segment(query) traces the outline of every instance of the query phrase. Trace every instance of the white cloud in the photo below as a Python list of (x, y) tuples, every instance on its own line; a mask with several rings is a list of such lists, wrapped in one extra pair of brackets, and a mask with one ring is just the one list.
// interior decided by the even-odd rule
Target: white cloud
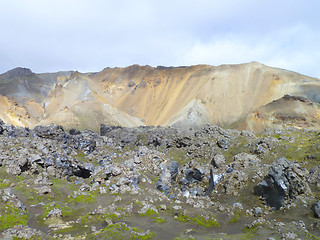
[(77, 69), (81, 71), (97, 71), (109, 66), (124, 66), (132, 64), (153, 65), (171, 65), (208, 64), (217, 65), (225, 63), (241, 63), (255, 60), (273, 66), (285, 68), (314, 76), (319, 73), (318, 63), (320, 59), (319, 33), (318, 29), (320, 1), (311, 0), (306, 3), (298, 0), (268, 1), (244, 0), (227, 0), (223, 1), (213, 0), (161, 0), (116, 0), (1, 0), (0, 5), (0, 73), (17, 66), (29, 67), (37, 72)]
[(318, 77), (320, 76), (316, 63), (320, 61), (320, 48), (317, 43), (320, 41), (320, 32), (314, 29), (310, 29), (304, 25), (298, 25), (289, 28), (281, 29), (261, 35), (226, 34), (225, 36), (219, 36), (205, 43), (201, 42), (195, 43), (193, 47), (185, 54), (181, 60), (187, 65), (201, 63), (216, 65), (232, 63), (240, 63), (253, 61), (257, 61), (272, 66), (291, 70)]

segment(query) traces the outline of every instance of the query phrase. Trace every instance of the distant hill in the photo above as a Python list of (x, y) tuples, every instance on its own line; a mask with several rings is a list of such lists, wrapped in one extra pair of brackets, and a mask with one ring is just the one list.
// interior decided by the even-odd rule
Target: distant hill
[(319, 128), (320, 80), (290, 71), (266, 66), (256, 62), (246, 64), (213, 66), (202, 65), (183, 67), (155, 67), (134, 65), (124, 68), (108, 68), (96, 73), (82, 73), (69, 71), (56, 73), (36, 74), (26, 68), (17, 68), (0, 75), (0, 118), (10, 124), (32, 128), (38, 125), (54, 123), (62, 125), (67, 128), (89, 128), (93, 130), (98, 130), (100, 123), (130, 127), (145, 125), (157, 125), (187, 128), (195, 128), (207, 123), (228, 127), (243, 129), (261, 130), (265, 128), (280, 128), (287, 126)]

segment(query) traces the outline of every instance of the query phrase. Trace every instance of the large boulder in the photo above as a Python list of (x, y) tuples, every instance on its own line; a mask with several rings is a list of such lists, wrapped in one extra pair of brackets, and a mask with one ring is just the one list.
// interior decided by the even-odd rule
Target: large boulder
[(74, 128), (73, 128), (69, 130), (69, 134), (72, 135), (77, 135), (81, 134), (81, 131), (78, 130)]
[(223, 138), (223, 139), (218, 140), (217, 142), (217, 146), (222, 149), (227, 150), (230, 144), (229, 143), (226, 139)]
[(63, 140), (65, 138), (66, 134), (62, 126), (58, 125), (49, 125), (45, 126), (36, 126), (34, 129), (35, 134), (39, 137), (43, 138), (59, 140)]
[(42, 238), (42, 234), (39, 230), (31, 228), (32, 227), (20, 225), (17, 225), (12, 228), (5, 230), (2, 234), (5, 240), (6, 239), (14, 239), (12, 238), (20, 239), (30, 239), (37, 236), (41, 236), (40, 240)]
[(226, 163), (224, 155), (220, 154), (215, 154), (217, 155), (214, 155), (210, 162), (212, 166), (216, 168), (220, 168), (224, 166), (225, 166), (225, 161)]
[(232, 168), (237, 169), (246, 169), (250, 167), (258, 167), (261, 162), (261, 160), (257, 157), (254, 155), (245, 153), (241, 153), (234, 156), (234, 161), (232, 164)]
[(315, 217), (320, 218), (320, 201), (318, 201), (313, 207), (313, 209)]
[(156, 184), (156, 189), (157, 189), (166, 193), (169, 193), (169, 190), (172, 184), (176, 179), (178, 172), (178, 163), (172, 160), (168, 161), (165, 161), (160, 164), (161, 172), (159, 179)]
[(105, 136), (110, 132), (116, 129), (119, 129), (123, 127), (119, 126), (109, 126), (102, 124), (100, 126), (100, 134), (101, 136)]
[(13, 138), (18, 137), (25, 137), (29, 136), (29, 131), (31, 131), (27, 128), (17, 127), (13, 127), (15, 126), (8, 124), (4, 124), (1, 120), (0, 123), (0, 134), (4, 134), (7, 137)]
[(257, 140), (259, 141), (256, 143), (256, 149), (254, 149), (254, 153), (259, 155), (260, 156), (267, 155), (265, 154), (271, 151), (271, 150), (279, 144), (279, 140), (277, 138), (271, 137), (267, 137), (261, 140)]
[(236, 170), (231, 172), (224, 184), (225, 193), (228, 195), (238, 195), (238, 190), (243, 188), (246, 184), (248, 180), (248, 176), (244, 171), (238, 170)]
[(213, 191), (215, 188), (215, 187), (219, 182), (219, 181), (223, 179), (223, 175), (221, 174), (213, 174), (213, 169), (210, 169), (209, 182), (208, 187), (205, 191), (205, 194), (210, 196)]
[(4, 130), (2, 126), (4, 124), (2, 120), (0, 120), (0, 134), (2, 134)]
[[(89, 178), (92, 174), (93, 173), (95, 168), (93, 164), (91, 163), (86, 163), (83, 165), (73, 166), (73, 174), (76, 176), (83, 178)], [(74, 163), (73, 165), (75, 165)]]
[(185, 173), (185, 178), (188, 182), (189, 183), (193, 183), (202, 181), (202, 180), (204, 176), (204, 174), (202, 170), (201, 169), (193, 168), (191, 169), (187, 169), (187, 171)]
[(308, 177), (308, 182), (312, 184), (317, 184), (318, 187), (320, 187), (320, 164), (314, 168), (311, 169)]
[(308, 175), (308, 171), (300, 166), (289, 161), (285, 158), (281, 157), (269, 167), (269, 172), (260, 183), (256, 186), (254, 190), (255, 194), (263, 197), (266, 202), (266, 204), (277, 209), (279, 209), (287, 203), (291, 199), (293, 199), (297, 196), (306, 193), (310, 193), (311, 191), (306, 181), (306, 176)]
[(84, 139), (80, 137), (80, 138), (77, 139), (77, 143), (75, 147), (78, 149), (80, 149), (87, 155), (93, 152), (96, 148), (96, 141), (91, 139)]

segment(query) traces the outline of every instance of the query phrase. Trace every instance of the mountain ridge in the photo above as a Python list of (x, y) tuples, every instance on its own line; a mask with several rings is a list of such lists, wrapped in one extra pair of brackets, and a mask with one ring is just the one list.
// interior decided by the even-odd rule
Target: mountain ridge
[[(40, 124), (60, 124), (68, 128), (88, 128), (94, 130), (98, 130), (100, 124), (119, 125), (129, 127), (144, 125), (155, 125), (181, 127), (198, 127), (206, 123), (218, 125), (224, 127), (232, 127), (258, 131), (268, 127), (282, 128), (279, 122), (274, 123), (272, 113), (266, 113), (265, 106), (287, 95), (305, 97), (314, 104), (307, 112), (312, 115), (313, 123), (298, 123), (310, 127), (319, 128), (317, 117), (318, 111), (320, 83), (319, 79), (306, 76), (302, 74), (287, 70), (269, 67), (256, 61), (249, 63), (213, 66), (207, 65), (200, 65), (173, 67), (160, 66), (156, 67), (135, 65), (122, 68), (105, 68), (99, 72), (81, 73), (77, 71), (66, 71), (37, 74), (23, 68), (15, 69), (16, 73), (7, 78), (8, 72), (0, 75), (0, 93), (3, 97), (1, 102), (3, 106), (0, 112), (0, 116), (6, 123), (32, 128)], [(291, 107), (289, 103), (280, 105), (282, 108)], [(262, 115), (269, 116), (267, 121), (260, 119)], [(295, 111), (295, 115), (303, 115), (303, 111)], [(264, 113), (257, 114), (260, 110)]]

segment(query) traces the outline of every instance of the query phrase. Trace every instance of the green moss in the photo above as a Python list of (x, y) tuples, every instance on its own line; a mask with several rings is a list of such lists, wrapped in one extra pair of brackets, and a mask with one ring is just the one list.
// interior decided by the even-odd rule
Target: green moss
[[(320, 155), (320, 143), (319, 132), (311, 131), (285, 131), (283, 135), (276, 134), (271, 136), (279, 139), (279, 143), (272, 150), (272, 154), (265, 159), (266, 163), (276, 161), (280, 157), (285, 157), (289, 160), (301, 162), (307, 160), (309, 167), (319, 163)], [(269, 136), (261, 135), (260, 137), (271, 137)]]
[(105, 228), (94, 234), (95, 236), (93, 239), (122, 239), (135, 239), (144, 240), (149, 239), (154, 237), (154, 232), (150, 231), (146, 231), (142, 229), (137, 228), (128, 226), (124, 223), (119, 222), (119, 223), (110, 224)]
[(218, 227), (220, 225), (215, 218), (206, 219), (204, 216), (200, 217), (199, 216), (194, 218), (191, 220), (195, 223), (200, 225), (204, 227)]
[(155, 217), (154, 220), (155, 223), (161, 224), (166, 222), (166, 219), (159, 217)]
[(79, 223), (83, 226), (87, 225), (91, 223), (99, 221), (103, 221), (104, 217), (101, 215), (92, 215), (89, 213), (87, 213), (87, 214), (79, 218), (80, 219), (81, 219)]
[(191, 219), (189, 216), (181, 214), (179, 214), (176, 218), (175, 216), (175, 220), (180, 221), (178, 222), (183, 222), (184, 223), (190, 221)]
[(72, 214), (72, 210), (71, 208), (66, 206), (62, 206), (54, 202), (52, 203), (50, 203), (43, 206), (44, 213), (42, 217), (42, 219), (46, 217), (50, 211), (56, 208), (61, 209), (62, 213), (62, 216), (65, 217), (70, 216)]
[(19, 208), (14, 207), (11, 203), (8, 203), (0, 207), (0, 230), (2, 230), (10, 228), (17, 225), (25, 225), (27, 224), (28, 216), (27, 212), (24, 212)]
[(144, 230), (133, 227), (132, 226), (133, 235), (133, 239), (137, 239), (144, 240), (149, 239), (153, 237), (154, 237), (154, 232), (148, 231), (145, 232)]
[[(42, 238), (38, 236), (32, 236), (32, 237), (28, 239), (30, 240), (42, 240)], [(20, 238), (15, 236), (11, 239), (14, 240), (20, 240), (25, 238)]]
[(16, 182), (21, 182), (27, 179), (26, 178), (24, 175), (17, 175), (15, 176), (14, 177)]
[[(88, 232), (89, 226), (99, 225), (104, 222), (105, 222), (106, 218), (112, 219), (113, 220), (117, 218), (115, 215), (108, 215), (98, 214), (92, 215), (88, 213), (82, 216), (77, 216), (77, 224), (74, 225), (67, 228), (61, 229), (54, 231), (54, 233), (59, 234), (71, 234), (71, 235), (80, 233), (85, 234), (87, 230)], [(94, 237), (89, 237), (89, 236), (85, 238), (88, 239), (97, 239)]]
[(320, 238), (309, 232), (308, 234), (307, 232), (307, 238), (305, 239), (309, 239), (320, 240)]
[(85, 215), (78, 218), (80, 219), (79, 224), (80, 226), (91, 225), (94, 223), (99, 223), (103, 222), (107, 219), (109, 219), (113, 222), (115, 221), (119, 221), (122, 217), (123, 219), (123, 215), (120, 215), (120, 216), (114, 213), (98, 214), (92, 215), (89, 213), (88, 213)]
[(123, 211), (124, 213), (125, 209), (124, 207), (118, 207), (117, 206), (116, 211)]
[(213, 218), (207, 219), (203, 216), (197, 216), (193, 218), (187, 215), (180, 214), (174, 219), (181, 222), (187, 222), (191, 221), (192, 223), (200, 225), (204, 227), (218, 227), (220, 225), (217, 221), (216, 218)]
[(9, 187), (10, 185), (10, 183), (5, 182), (7, 183), (1, 182), (0, 185), (0, 189)]
[(106, 219), (109, 219), (113, 221), (116, 221), (121, 219), (123, 217), (121, 216), (120, 216), (114, 213), (107, 213), (109, 214), (105, 214), (102, 216)]
[(232, 223), (237, 223), (240, 219), (241, 218), (239, 213), (235, 213), (233, 217), (229, 222), (229, 223), (234, 224)]
[(137, 235), (135, 234), (133, 238), (136, 239), (144, 240), (148, 239), (153, 238), (155, 234), (153, 233), (155, 232), (151, 232), (150, 230), (150, 232), (139, 235)]
[(145, 134), (138, 134), (137, 137), (137, 141), (139, 145), (147, 145), (147, 135)]
[(78, 186), (72, 182), (69, 181), (65, 179), (59, 179), (55, 178), (51, 181), (53, 184), (54, 189), (60, 189), (69, 190), (70, 192), (77, 191), (79, 188), (79, 186)]
[[(90, 159), (89, 159), (85, 156), (87, 155), (82, 152), (80, 151), (79, 150), (78, 154), (72, 156), (75, 158), (79, 161), (82, 162), (91, 162)], [(94, 163), (96, 163), (95, 161)]]
[(134, 203), (139, 207), (142, 208), (143, 205), (141, 201), (136, 200)]
[[(129, 235), (129, 231), (130, 229), (123, 223), (117, 223), (113, 224), (109, 224), (106, 228), (102, 229), (99, 233), (99, 238), (120, 240), (123, 239), (130, 239), (128, 235)], [(132, 235), (131, 238), (133, 237)]]
[(245, 152), (246, 153), (250, 153), (250, 149), (246, 146), (248, 143), (248, 139), (247, 141), (246, 137), (241, 136), (237, 138), (236, 138), (229, 148), (223, 152), (224, 157), (225, 155), (226, 163), (228, 164), (232, 162), (235, 155)]
[(189, 160), (186, 154), (186, 150), (183, 148), (170, 148), (166, 155), (170, 158), (171, 158), (175, 161), (180, 165), (182, 165), (188, 162), (189, 162)]
[(86, 154), (79, 150), (78, 149), (78, 154), (72, 156), (75, 158), (79, 161), (82, 162), (90, 162), (94, 164), (95, 166), (99, 166), (99, 165), (96, 159), (95, 158), (89, 159), (86, 155)]
[(109, 230), (114, 231), (112, 230), (125, 231), (129, 231), (130, 229), (126, 224), (122, 223), (114, 223), (116, 224), (111, 224), (107, 226), (104, 230)]
[(132, 145), (128, 144), (129, 145), (125, 145), (123, 148), (124, 151), (127, 152), (133, 151), (138, 147), (136, 145)]
[(26, 204), (37, 204), (40, 202), (51, 202), (55, 200), (57, 196), (56, 197), (53, 193), (45, 194), (40, 194), (37, 192), (31, 187), (27, 187), (25, 183), (19, 182), (15, 187), (15, 189), (19, 191), (21, 194), (22, 195), (27, 198)]
[(244, 231), (246, 232), (240, 236), (239, 239), (243, 240), (252, 239), (256, 239), (257, 235), (256, 233), (257, 229), (258, 228), (256, 227), (260, 225), (256, 225), (256, 226), (252, 228), (248, 228), (246, 227)]
[(158, 213), (156, 211), (152, 209), (148, 209), (145, 213), (142, 214), (141, 212), (140, 216), (150, 216), (155, 215)]
[(69, 196), (67, 201), (70, 203), (85, 203), (89, 204), (95, 202), (96, 197), (94, 193), (90, 192), (88, 193), (83, 193), (74, 197), (72, 195), (70, 198)]
[(173, 239), (174, 240), (195, 240), (196, 238), (190, 236), (186, 236), (183, 234), (182, 234), (178, 236)]

